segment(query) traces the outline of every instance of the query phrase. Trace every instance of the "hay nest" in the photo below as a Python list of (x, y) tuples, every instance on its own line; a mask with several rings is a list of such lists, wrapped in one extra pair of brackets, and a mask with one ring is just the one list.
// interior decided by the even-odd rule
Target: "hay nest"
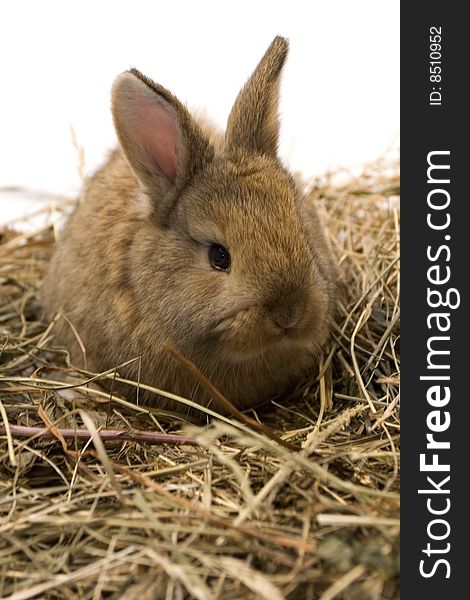
[(320, 375), (299, 383), (297, 390), (250, 415), (283, 443), (234, 418), (214, 418), (206, 427), (195, 427), (148, 407), (143, 407), (90, 383), (96, 374), (81, 373), (69, 366), (66, 351), (53, 345), (54, 324), (42, 324), (35, 319), (35, 295), (53, 250), (57, 218), (67, 205), (57, 200), (46, 225), (25, 234), (13, 225), (0, 230), (0, 595), (4, 598), (165, 599), (360, 599), (398, 598), (399, 358), (398, 166), (385, 159), (365, 167), (359, 177), (331, 174), (315, 182), (311, 194), (320, 206), (343, 270), (347, 297)]

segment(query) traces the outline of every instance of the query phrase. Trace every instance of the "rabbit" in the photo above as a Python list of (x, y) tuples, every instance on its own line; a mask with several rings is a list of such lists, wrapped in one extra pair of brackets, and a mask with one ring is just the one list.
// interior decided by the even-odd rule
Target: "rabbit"
[[(314, 206), (278, 157), (278, 102), (281, 71), (288, 53), (288, 40), (276, 36), (234, 102), (224, 135), (192, 116), (182, 103), (167, 90), (133, 68), (117, 77), (112, 88), (112, 114), (120, 145), (85, 185), (80, 201), (62, 233), (41, 288), (40, 298), (47, 321), (61, 313), (54, 329), (59, 342), (69, 349), (73, 364), (98, 372), (117, 367), (119, 375), (190, 399), (206, 408), (212, 403), (208, 392), (165, 350), (167, 344), (194, 363), (219, 391), (240, 410), (259, 405), (278, 395), (316, 366), (333, 324), (338, 300), (338, 269)], [(139, 399), (160, 408), (186, 412), (186, 406), (141, 389)]]

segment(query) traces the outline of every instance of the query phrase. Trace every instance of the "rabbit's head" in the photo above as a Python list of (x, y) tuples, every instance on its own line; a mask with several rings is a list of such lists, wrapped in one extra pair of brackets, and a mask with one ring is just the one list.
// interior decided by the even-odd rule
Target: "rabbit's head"
[[(237, 98), (230, 114), (224, 140), (214, 147), (184, 106), (168, 91), (133, 69), (116, 79), (113, 91), (113, 117), (120, 142), (129, 163), (141, 185), (141, 200), (152, 226), (143, 230), (138, 251), (143, 272), (139, 274), (139, 311), (151, 321), (155, 314), (155, 336), (165, 338), (186, 356), (238, 363), (258, 357), (293, 355), (302, 348), (317, 352), (327, 337), (333, 309), (330, 260), (315, 216), (307, 216), (302, 209), (303, 196), (277, 156), (279, 78), (288, 50), (287, 41), (279, 37), (274, 40)], [(158, 230), (158, 246), (152, 241), (152, 227)]]

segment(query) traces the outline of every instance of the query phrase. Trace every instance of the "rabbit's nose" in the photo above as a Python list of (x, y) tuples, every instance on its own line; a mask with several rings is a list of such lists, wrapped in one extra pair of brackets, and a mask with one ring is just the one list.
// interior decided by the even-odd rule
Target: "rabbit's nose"
[(305, 300), (301, 297), (293, 298), (288, 296), (270, 307), (270, 314), (273, 324), (284, 332), (297, 327), (302, 319), (304, 312)]

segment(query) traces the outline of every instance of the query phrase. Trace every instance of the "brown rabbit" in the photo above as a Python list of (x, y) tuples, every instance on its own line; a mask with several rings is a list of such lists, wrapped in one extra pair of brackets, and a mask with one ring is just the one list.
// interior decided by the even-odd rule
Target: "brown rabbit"
[[(120, 375), (190, 398), (205, 406), (211, 399), (164, 349), (165, 342), (192, 361), (231, 402), (241, 409), (265, 402), (314, 365), (330, 331), (337, 295), (337, 271), (315, 211), (277, 156), (279, 76), (289, 48), (286, 39), (276, 37), (234, 103), (224, 136), (205, 129), (170, 92), (133, 69), (117, 77), (112, 93), (113, 118), (121, 146), (85, 186), (81, 202), (64, 230), (42, 288), (42, 302), (47, 319), (59, 311), (65, 317), (57, 322), (57, 338), (70, 349), (73, 363), (85, 366), (77, 335), (86, 349), (86, 366), (96, 371), (110, 369), (138, 356), (141, 360), (119, 370)], [(149, 392), (146, 400), (168, 409), (170, 402)]]

